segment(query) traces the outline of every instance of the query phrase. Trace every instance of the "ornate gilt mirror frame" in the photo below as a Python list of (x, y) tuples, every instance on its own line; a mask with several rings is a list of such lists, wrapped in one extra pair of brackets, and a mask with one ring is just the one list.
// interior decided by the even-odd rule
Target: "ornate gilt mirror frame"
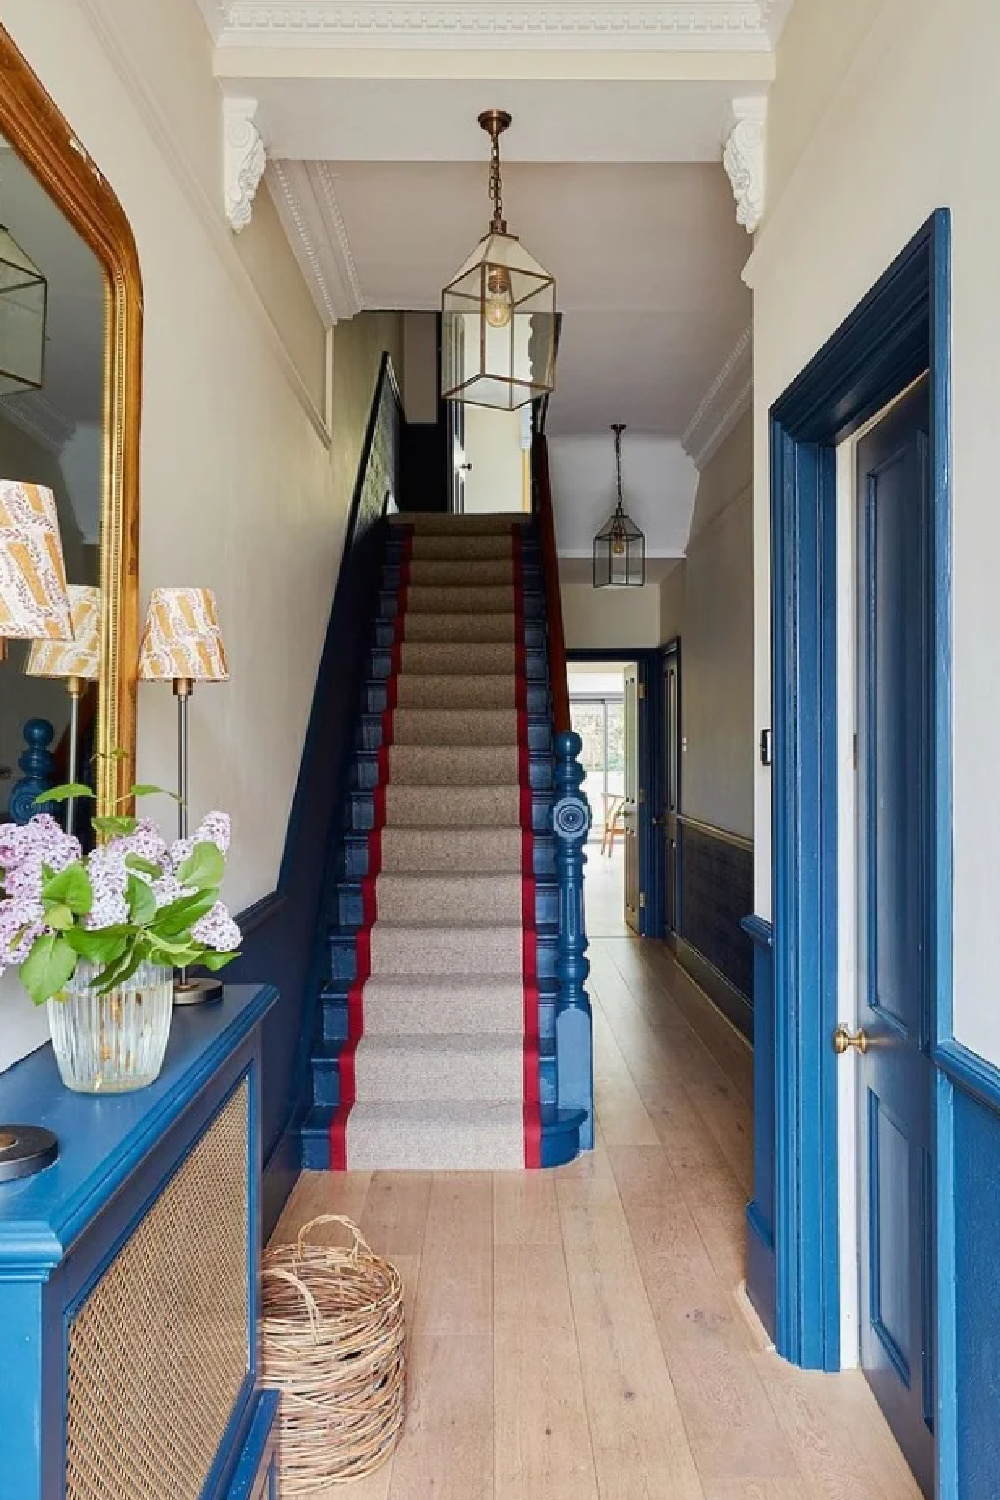
[(136, 733), (136, 667), (138, 651), (138, 554), (141, 380), (143, 297), (138, 256), (131, 228), (118, 199), (7, 32), (0, 25), (0, 132), (97, 257), (105, 272), (104, 446), (100, 546), (100, 583), (102, 591), (102, 670), (99, 684), (95, 771), (99, 810), (105, 813), (124, 796), (134, 780)]

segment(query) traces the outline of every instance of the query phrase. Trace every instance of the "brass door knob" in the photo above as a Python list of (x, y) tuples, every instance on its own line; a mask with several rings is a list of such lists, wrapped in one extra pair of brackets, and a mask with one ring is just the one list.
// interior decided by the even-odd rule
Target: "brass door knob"
[(863, 1028), (859, 1028), (857, 1032), (852, 1034), (846, 1025), (841, 1024), (835, 1030), (832, 1040), (834, 1050), (838, 1055), (842, 1055), (852, 1048), (863, 1054), (867, 1052), (869, 1045), (869, 1040)]

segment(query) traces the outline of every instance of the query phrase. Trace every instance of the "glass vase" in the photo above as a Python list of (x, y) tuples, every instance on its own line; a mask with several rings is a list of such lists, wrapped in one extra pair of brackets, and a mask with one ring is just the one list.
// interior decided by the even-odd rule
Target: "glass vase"
[(101, 969), (81, 959), (72, 980), (60, 994), (47, 1002), (51, 1038), (62, 1082), (71, 1090), (88, 1093), (122, 1093), (142, 1088), (153, 1082), (160, 1074), (169, 1035), (173, 1002), (173, 973), (170, 968), (143, 963), (129, 981), (105, 994), (97, 994), (93, 984)]

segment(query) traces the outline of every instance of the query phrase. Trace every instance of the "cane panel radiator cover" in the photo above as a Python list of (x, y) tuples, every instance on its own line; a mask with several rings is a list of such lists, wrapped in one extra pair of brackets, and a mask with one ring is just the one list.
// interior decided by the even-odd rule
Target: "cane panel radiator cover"
[(199, 1500), (250, 1368), (248, 1239), (250, 1222), (249, 1088), (245, 1077), (219, 1111), (81, 1302), (70, 1325), (68, 1345), (66, 1500)]

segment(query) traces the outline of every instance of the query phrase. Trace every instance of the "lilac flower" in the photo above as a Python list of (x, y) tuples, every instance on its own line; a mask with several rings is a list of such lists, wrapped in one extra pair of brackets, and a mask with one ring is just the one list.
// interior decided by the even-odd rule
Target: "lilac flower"
[(212, 811), (204, 817), (194, 836), (194, 843), (212, 842), (224, 855), (228, 852), (231, 840), (231, 823), (229, 815), (218, 811)]
[(193, 940), (205, 947), (218, 952), (233, 952), (238, 948), (241, 938), (240, 930), (223, 902), (217, 901), (207, 914), (194, 924), (191, 934)]
[(42, 917), (43, 909), (41, 902), (17, 897), (0, 903), (0, 973), (3, 967), (20, 964), (26, 959), (35, 940), (43, 931)]
[(181, 884), (171, 869), (153, 882), (152, 887), (157, 909), (161, 908), (195, 893), (195, 888)]
[(118, 840), (94, 849), (87, 860), (93, 895), (92, 907), (85, 924), (89, 930), (98, 930), (127, 921), (129, 913), (126, 892), (128, 873), (125, 863), (125, 851), (118, 847)]
[(121, 851), (123, 857), (130, 854), (159, 865), (165, 864), (168, 855), (167, 844), (156, 825), (147, 818), (139, 821), (132, 834), (117, 836), (108, 847)]

